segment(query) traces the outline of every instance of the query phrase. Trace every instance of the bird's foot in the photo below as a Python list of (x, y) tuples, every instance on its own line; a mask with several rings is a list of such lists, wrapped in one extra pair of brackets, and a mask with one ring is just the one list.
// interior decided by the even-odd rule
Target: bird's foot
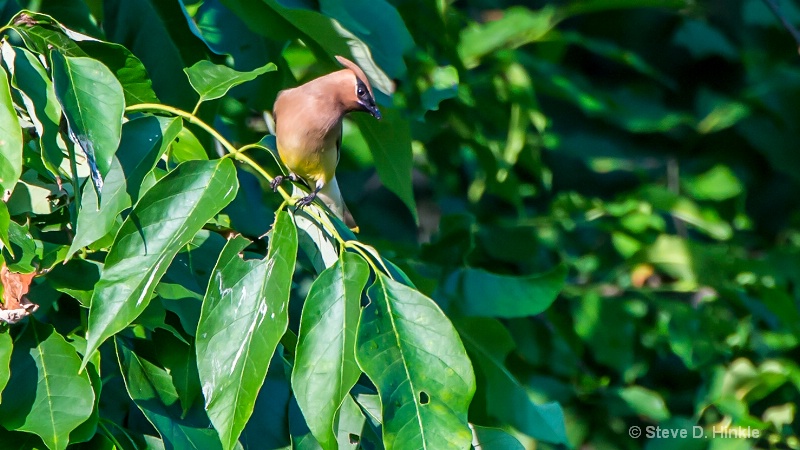
[(277, 189), (284, 180), (286, 177), (282, 175), (276, 175), (270, 183), (270, 186), (273, 192), (277, 192)]
[(301, 198), (295, 203), (297, 208), (302, 208), (311, 204), (316, 197), (317, 196), (317, 192), (313, 192), (313, 193)]

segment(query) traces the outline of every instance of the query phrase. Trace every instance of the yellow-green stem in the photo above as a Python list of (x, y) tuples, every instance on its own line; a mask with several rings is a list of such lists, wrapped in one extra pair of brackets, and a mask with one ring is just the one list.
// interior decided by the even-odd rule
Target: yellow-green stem
[[(153, 111), (163, 111), (183, 118), (193, 124), (198, 126), (208, 133), (221, 144), (232, 157), (247, 164), (257, 172), (269, 182), (272, 182), (273, 177), (256, 162), (242, 153), (242, 150), (258, 147), (256, 144), (250, 144), (245, 146), (241, 149), (237, 149), (226, 139), (213, 128), (194, 115), (185, 111), (167, 105), (148, 103), (143, 103), (127, 107), (126, 111), (130, 112)], [(340, 245), (344, 246), (345, 242), (333, 226), (326, 223), (321, 216), (314, 212), (307, 209), (306, 213), (332, 235)], [(279, 186), (277, 190), (286, 202), (293, 203), (292, 197), (286, 191), (283, 187)]]

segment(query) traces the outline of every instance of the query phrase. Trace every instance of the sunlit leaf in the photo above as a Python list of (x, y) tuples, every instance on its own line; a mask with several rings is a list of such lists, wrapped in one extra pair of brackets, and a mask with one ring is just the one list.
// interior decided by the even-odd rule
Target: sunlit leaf
[(68, 253), (70, 256), (79, 249), (96, 241), (111, 231), (120, 213), (138, 200), (145, 176), (153, 167), (182, 128), (180, 120), (149, 116), (135, 119), (122, 125), (122, 134), (117, 155), (113, 158), (111, 167), (105, 179), (103, 195), (99, 203), (96, 191), (89, 186), (85, 186), (82, 193), (81, 208), (78, 212), (76, 232)]
[(475, 450), (524, 450), (525, 448), (518, 440), (508, 433), (498, 428), (494, 428), (471, 425), (473, 433), (473, 440), (472, 445)]
[(5, 64), (12, 76), (12, 85), (19, 91), (28, 114), (39, 137), (39, 143), (44, 164), (52, 174), (58, 175), (58, 168), (63, 158), (62, 145), (59, 145), (58, 138), (59, 123), (62, 113), (52, 82), (41, 62), (30, 52), (22, 48), (12, 46), (7, 42), (2, 42), (2, 56)]
[(339, 407), (361, 374), (355, 359), (355, 344), (361, 295), (369, 274), (368, 266), (361, 257), (353, 253), (344, 253), (334, 265), (321, 273), (312, 286), (304, 305), (292, 377), (292, 386), (299, 406), (312, 433), (324, 448), (331, 448), (336, 440), (334, 426)]
[(125, 106), (123, 90), (119, 82), (105, 65), (94, 59), (83, 57), (66, 57), (58, 52), (52, 52), (53, 76), (56, 94), (66, 117), (72, 139), (84, 151), (92, 173), (92, 180), (98, 191), (102, 191), (103, 179), (110, 169), (113, 157), (119, 145), (121, 134), (122, 118)]
[(29, 318), (27, 328), (16, 340), (11, 360), (12, 374), (3, 393), (3, 401), (0, 405), (0, 422), (6, 429), (29, 432), (40, 436), (50, 450), (64, 450), (69, 442), (69, 433), (89, 417), (93, 409), (94, 395), (87, 372), (79, 373), (80, 360), (73, 347), (50, 326)]
[(270, 359), (288, 325), (288, 300), (297, 252), (297, 232), (288, 212), (281, 210), (276, 217), (267, 257), (262, 260), (243, 260), (240, 254), (250, 242), (241, 236), (230, 240), (223, 250), (212, 275), (203, 305), (196, 335), (198, 368), (207, 412), (223, 443), (225, 449), (233, 448), (253, 412), (257, 396), (266, 376)]
[(18, 122), (11, 95), (8, 77), (5, 70), (0, 70), (0, 137), (0, 183), (0, 195), (13, 189), (22, 172), (22, 131)]
[(213, 217), (234, 198), (238, 185), (233, 163), (229, 159), (210, 161), (195, 161), (184, 163), (164, 177), (144, 195), (123, 224), (105, 261), (105, 266), (100, 280), (96, 285), (89, 314), (87, 341), (87, 357), (91, 355), (102, 342), (128, 325), (140, 314), (149, 303), (154, 288), (179, 250), (188, 243), (207, 221)]
[(383, 440), (387, 450), (409, 448), (464, 449), (471, 443), (471, 434), (466, 422), (467, 409), (474, 393), (475, 381), (470, 361), (453, 326), (434, 302), (420, 293), (379, 273), (376, 282), (367, 292), (371, 303), (362, 310), (358, 333), (356, 356), (359, 365), (375, 384), (381, 397), (383, 422)]
[(269, 63), (257, 69), (246, 72), (240, 72), (223, 65), (218, 65), (206, 60), (202, 60), (183, 70), (188, 76), (189, 81), (195, 90), (200, 96), (200, 101), (204, 101), (211, 100), (223, 97), (231, 88), (240, 84), (253, 80), (260, 75), (277, 70), (277, 66), (273, 63)]

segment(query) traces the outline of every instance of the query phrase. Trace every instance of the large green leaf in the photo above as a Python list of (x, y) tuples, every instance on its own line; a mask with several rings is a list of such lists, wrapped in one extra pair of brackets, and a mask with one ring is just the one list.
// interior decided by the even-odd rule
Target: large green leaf
[(417, 448), (466, 449), (471, 441), (471, 434), (467, 424), (467, 410), (475, 390), (475, 380), (470, 361), (453, 326), (434, 302), (417, 291), (395, 281), (380, 273), (368, 293), (370, 304), (363, 309), (359, 325), (356, 356), (360, 366), (376, 385), (382, 401), (383, 439), (387, 450)]
[(0, 70), (0, 134), (2, 138), (0, 142), (0, 194), (13, 190), (22, 172), (22, 147), (23, 143), (21, 130), (14, 107), (11, 95), (8, 77), (5, 70)]
[(292, 387), (299, 406), (310, 430), (323, 448), (336, 448), (336, 437), (334, 430), (338, 409), (352, 387), (358, 380), (361, 372), (355, 360), (355, 344), (361, 294), (369, 275), (369, 269), (363, 258), (353, 253), (343, 253), (335, 265), (322, 272), (312, 286), (304, 305), (300, 322), (299, 337), (292, 377)]
[(102, 179), (110, 170), (113, 157), (119, 145), (121, 135), (122, 119), (125, 107), (123, 90), (119, 82), (106, 66), (100, 62), (90, 58), (65, 56), (58, 52), (51, 52), (52, 69), (56, 94), (66, 117), (71, 137), (85, 152), (92, 174), (92, 180), (99, 192), (103, 183)]
[(11, 360), (12, 371), (8, 386), (14, 387), (4, 391), (3, 401), (0, 405), (0, 422), (6, 429), (29, 432), (40, 436), (50, 450), (64, 450), (69, 442), (69, 433), (90, 417), (93, 408), (94, 394), (87, 372), (79, 373), (80, 360), (72, 346), (49, 325), (40, 323), (31, 317), (25, 330), (16, 340)]
[(355, 114), (351, 116), (369, 145), (380, 179), (387, 188), (398, 196), (409, 209), (414, 218), (415, 222), (419, 222), (415, 199), (413, 193), (411, 176), (413, 163), (412, 157), (410, 123), (396, 110), (389, 108), (382, 111), (383, 119), (379, 122), (364, 114)]
[(265, 379), (270, 359), (288, 325), (288, 302), (297, 251), (297, 231), (288, 212), (282, 210), (277, 214), (267, 257), (262, 260), (243, 260), (240, 254), (251, 241), (238, 237), (229, 241), (222, 252), (212, 275), (203, 305), (196, 335), (198, 369), (205, 399), (206, 410), (226, 449), (233, 448), (253, 411), (257, 395)]
[(564, 286), (567, 270), (565, 266), (559, 266), (545, 273), (524, 277), (517, 277), (494, 274), (478, 269), (464, 269), (454, 276), (460, 276), (458, 289), (453, 294), (452, 304), (461, 313), (468, 316), (500, 317), (505, 318), (524, 317), (539, 314), (548, 308), (556, 298)]
[(131, 399), (153, 425), (164, 440), (164, 449), (169, 450), (182, 450), (186, 449), (205, 450), (220, 450), (222, 447), (214, 430), (204, 426), (195, 426), (188, 420), (182, 420), (179, 397), (170, 374), (164, 369), (138, 353), (134, 344), (121, 339), (116, 339), (117, 354), (126, 389)]
[(558, 444), (568, 444), (563, 413), (561, 407), (556, 403), (538, 405), (534, 402), (528, 389), (518, 381), (506, 367), (504, 362), (508, 354), (515, 346), (513, 339), (500, 322), (494, 319), (474, 319), (461, 319), (457, 324), (461, 335), (468, 350), (477, 360), (487, 379), (486, 399), (488, 412), (503, 421), (536, 439)]
[(0, 403), (2, 403), (2, 393), (5, 388), (10, 376), (10, 364), (13, 347), (13, 344), (9, 332), (0, 333)]
[(68, 257), (79, 249), (96, 241), (111, 231), (120, 213), (138, 200), (145, 176), (152, 169), (182, 128), (182, 120), (175, 118), (160, 118), (148, 116), (135, 119), (124, 124), (122, 128), (122, 135), (117, 155), (113, 158), (111, 167), (105, 179), (103, 195), (100, 201), (95, 190), (85, 185), (82, 193), (81, 208), (78, 213), (76, 233), (68, 252)]
[(234, 165), (229, 159), (209, 161), (192, 161), (182, 164), (163, 178), (144, 195), (123, 224), (105, 261), (105, 266), (100, 280), (96, 285), (89, 314), (87, 338), (87, 351), (83, 362), (109, 337), (126, 327), (142, 312), (149, 303), (152, 291), (179, 250), (186, 245), (208, 220), (212, 218), (235, 197), (238, 186)]
[(277, 65), (270, 63), (251, 71), (245, 72), (240, 72), (223, 65), (218, 65), (206, 60), (203, 60), (196, 63), (192, 66), (184, 69), (192, 86), (200, 96), (200, 102), (204, 101), (211, 100), (223, 97), (231, 88), (240, 84), (253, 80), (260, 75), (277, 70)]
[(12, 77), (12, 85), (17, 89), (38, 136), (43, 162), (51, 173), (58, 176), (58, 168), (63, 158), (63, 144), (59, 145), (59, 127), (62, 111), (55, 93), (53, 84), (41, 62), (30, 52), (22, 48), (12, 46), (6, 42), (2, 42), (2, 54), (3, 60)]
[[(158, 102), (158, 98), (154, 94), (151, 81), (143, 64), (130, 50), (116, 43), (101, 41), (94, 38), (74, 31), (60, 24), (48, 15), (29, 11), (23, 11), (13, 20), (15, 24), (14, 29), (32, 51), (45, 55), (49, 53), (51, 46), (67, 56), (81, 57), (86, 56), (99, 60), (113, 72), (123, 87), (126, 102), (128, 106), (140, 103)], [(16, 20), (24, 16), (26, 20)]]

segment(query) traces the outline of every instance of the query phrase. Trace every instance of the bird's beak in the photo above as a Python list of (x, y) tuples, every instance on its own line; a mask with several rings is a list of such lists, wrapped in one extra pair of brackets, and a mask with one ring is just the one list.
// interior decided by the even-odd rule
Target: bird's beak
[(366, 110), (368, 112), (374, 117), (378, 120), (381, 120), (382, 116), (379, 110), (375, 104), (371, 105), (363, 104), (362, 102), (362, 105)]

